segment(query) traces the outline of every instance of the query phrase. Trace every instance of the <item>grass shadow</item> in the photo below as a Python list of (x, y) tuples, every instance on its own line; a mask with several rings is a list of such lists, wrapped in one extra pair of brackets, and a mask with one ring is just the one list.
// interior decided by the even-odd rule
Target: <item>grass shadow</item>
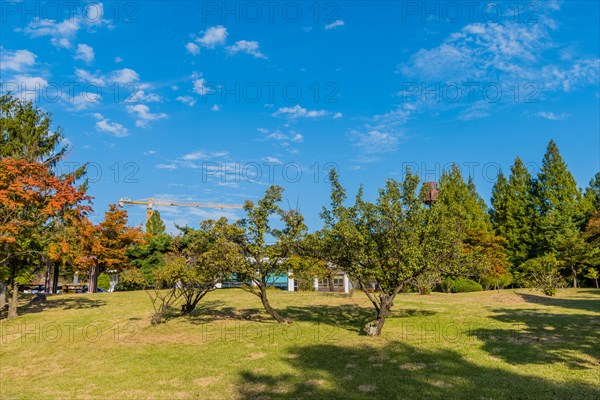
[[(571, 299), (557, 298), (545, 296), (523, 293), (517, 293), (525, 302), (547, 306), (555, 306), (563, 308), (589, 311), (600, 312), (600, 297), (597, 299)], [(596, 294), (600, 295), (600, 291), (595, 291)]]
[(284, 373), (267, 373), (254, 370), (245, 370), (240, 373), (237, 388), (242, 399), (317, 399), (321, 400), (358, 399), (542, 399), (597, 399), (600, 395), (600, 387), (574, 381), (567, 381), (559, 383), (536, 377), (522, 375), (500, 368), (484, 367), (468, 361), (459, 353), (449, 350), (429, 351), (398, 342), (391, 342), (382, 347), (363, 345), (350, 348), (331, 344), (318, 344), (292, 347), (282, 358), (287, 367)]
[(581, 314), (552, 314), (539, 309), (514, 310), (510, 309), (492, 310), (497, 314), (491, 318), (500, 322), (512, 324), (512, 329), (480, 328), (470, 333), (484, 342), (483, 349), (492, 355), (498, 357), (511, 364), (531, 364), (564, 363), (575, 369), (600, 368), (600, 343), (597, 336), (600, 331), (600, 319), (597, 315)]
[[(374, 319), (376, 315), (373, 307), (363, 307), (356, 305), (343, 305), (331, 306), (322, 304), (307, 306), (289, 306), (283, 309), (282, 313), (294, 321), (308, 322), (331, 325), (340, 328), (361, 333), (366, 323)], [(388, 319), (416, 316), (428, 316), (436, 313), (432, 311), (413, 309), (393, 309)]]

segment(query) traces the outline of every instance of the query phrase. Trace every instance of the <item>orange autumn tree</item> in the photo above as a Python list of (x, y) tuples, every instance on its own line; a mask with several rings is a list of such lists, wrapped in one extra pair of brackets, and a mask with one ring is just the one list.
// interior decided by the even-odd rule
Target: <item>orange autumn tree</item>
[[(128, 220), (127, 211), (119, 207), (115, 204), (111, 204), (108, 211), (105, 214), (105, 219), (98, 226), (98, 243), (95, 253), (97, 264), (91, 266), (91, 275), (97, 278), (98, 272), (111, 270), (122, 271), (131, 267), (127, 253), (132, 246), (143, 244), (143, 235), (140, 227), (129, 227), (127, 224)], [(90, 287), (95, 283), (90, 279)]]
[(92, 209), (89, 205), (90, 197), (73, 185), (74, 180), (73, 176), (55, 176), (47, 165), (4, 157), (0, 162), (0, 267), (3, 275), (7, 276), (12, 289), (8, 315), (9, 319), (17, 315), (18, 286), (31, 278), (47, 255), (48, 246), (52, 241), (58, 225), (66, 226), (74, 216), (84, 215)]
[(48, 253), (50, 261), (54, 264), (54, 282), (50, 282), (51, 271), (49, 265), (46, 274), (46, 287), (56, 289), (58, 274), (60, 268), (65, 272), (74, 273), (81, 273), (88, 274), (90, 266), (102, 250), (99, 241), (99, 228), (88, 220), (85, 216), (79, 215), (70, 219), (67, 224), (62, 226), (50, 244)]

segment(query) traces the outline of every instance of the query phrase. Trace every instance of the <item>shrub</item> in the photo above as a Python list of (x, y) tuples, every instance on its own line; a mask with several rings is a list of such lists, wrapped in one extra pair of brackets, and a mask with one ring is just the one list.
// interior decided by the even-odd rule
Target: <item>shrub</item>
[(520, 279), (523, 285), (540, 289), (546, 296), (554, 296), (558, 288), (564, 287), (566, 283), (559, 270), (559, 264), (554, 255), (550, 254), (546, 254), (546, 255), (529, 260), (523, 263), (520, 268), (522, 272)]
[(102, 273), (98, 276), (97, 287), (105, 290), (109, 290), (110, 286), (110, 279), (108, 275), (104, 273)]
[(483, 287), (478, 283), (470, 279), (461, 278), (457, 278), (454, 282), (451, 291), (454, 293), (471, 292), (482, 291)]
[(481, 283), (485, 290), (497, 289), (501, 289), (506, 287), (510, 285), (513, 281), (513, 275), (509, 272), (507, 272), (497, 277), (495, 277), (490, 275), (486, 275), (481, 278)]
[(135, 290), (143, 289), (146, 283), (146, 277), (140, 269), (133, 268), (124, 271), (120, 273), (119, 280), (116, 290), (122, 291)]
[(452, 278), (448, 277), (446, 277), (441, 281), (440, 286), (443, 292), (448, 293), (450, 293), (453, 287), (455, 282)]

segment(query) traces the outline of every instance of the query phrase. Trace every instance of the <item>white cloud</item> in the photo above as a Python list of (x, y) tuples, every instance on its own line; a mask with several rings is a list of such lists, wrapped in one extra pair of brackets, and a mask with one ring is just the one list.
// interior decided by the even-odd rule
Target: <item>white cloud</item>
[(397, 136), (391, 133), (372, 130), (358, 136), (355, 145), (357, 147), (363, 152), (367, 154), (376, 154), (393, 152), (397, 149), (398, 141), (399, 141)]
[(142, 104), (136, 104), (138, 105), (127, 106), (126, 108), (129, 113), (136, 114), (138, 118), (135, 123), (137, 127), (147, 127), (150, 121), (155, 121), (160, 119), (164, 119), (168, 117), (166, 113), (159, 113), (155, 114), (150, 112), (149, 106)]
[(123, 68), (125, 69), (116, 70), (112, 72), (109, 76), (109, 80), (115, 83), (122, 84), (126, 84), (135, 82), (139, 80), (139, 74), (134, 70), (127, 68)]
[(102, 100), (102, 96), (98, 93), (82, 92), (77, 95), (69, 99), (70, 103), (74, 106), (75, 110), (83, 110), (89, 108), (94, 105), (98, 103)]
[(259, 47), (260, 47), (259, 42), (253, 41), (239, 40), (234, 45), (227, 47), (227, 51), (231, 54), (235, 54), (239, 52), (245, 53), (254, 56), (255, 58), (259, 58), (268, 59), (264, 54), (260, 52)]
[(15, 84), (17, 88), (14, 93), (18, 94), (20, 99), (30, 101), (38, 101), (39, 99), (40, 93), (48, 87), (48, 81), (43, 78), (38, 76), (22, 75), (15, 75), (11, 80), (11, 82), (6, 82), (10, 84)]
[(217, 104), (214, 104), (211, 108), (212, 111), (216, 112), (221, 110), (221, 106)]
[(124, 101), (128, 103), (149, 102), (158, 102), (162, 99), (158, 95), (151, 93), (147, 93), (143, 90), (137, 90), (128, 97), (128, 98)]
[(153, 150), (146, 150), (148, 151), (144, 151), (143, 154), (146, 155), (153, 155), (157, 153), (157, 151)]
[(94, 51), (92, 47), (86, 44), (78, 44), (74, 58), (74, 59), (79, 60), (81, 60), (87, 63), (91, 63), (94, 59), (95, 56)]
[(109, 133), (116, 137), (125, 137), (129, 135), (127, 128), (120, 124), (115, 122), (110, 122), (108, 118), (106, 118), (101, 114), (95, 112), (94, 117), (98, 120), (95, 125), (95, 126), (98, 131), (105, 132)]
[(162, 169), (173, 170), (177, 169), (177, 165), (176, 165), (172, 163), (170, 164), (158, 164), (154, 166), (158, 169)]
[(198, 94), (200, 95), (204, 95), (208, 93), (209, 92), (209, 88), (205, 86), (206, 80), (203, 78), (198, 78), (193, 81), (193, 91)]
[(123, 62), (123, 59), (122, 58), (117, 56), (117, 57), (114, 58), (114, 62), (118, 64), (119, 63)]
[(272, 115), (277, 116), (281, 115), (286, 116), (292, 119), (305, 118), (315, 118), (325, 116), (331, 113), (325, 110), (309, 110), (300, 106), (301, 105), (296, 105), (292, 107), (281, 107)]
[(294, 142), (299, 143), (303, 141), (304, 139), (303, 135), (299, 133), (297, 133), (290, 139)]
[(331, 30), (341, 26), (345, 25), (345, 22), (342, 20), (337, 20), (333, 22), (326, 25), (325, 24), (325, 29), (327, 30)]
[(224, 45), (226, 41), (228, 34), (227, 30), (224, 26), (218, 25), (220, 26), (211, 27), (204, 31), (202, 36), (196, 39), (196, 42), (200, 44), (201, 46), (212, 49), (219, 45)]
[(195, 160), (204, 159), (208, 158), (208, 156), (205, 152), (201, 151), (194, 151), (196, 152), (186, 154), (181, 158), (184, 160), (191, 161)]
[(192, 42), (190, 42), (186, 44), (185, 47), (188, 52), (193, 55), (198, 55), (200, 52), (200, 47), (194, 43)]
[(343, 117), (343, 114), (340, 112), (336, 112), (333, 116), (334, 119), (338, 119)]
[(273, 163), (280, 164), (283, 162), (281, 160), (275, 157), (268, 156), (263, 158), (262, 157), (262, 161), (269, 163)]
[(95, 85), (100, 86), (104, 86), (106, 82), (105, 81), (103, 77), (99, 76), (93, 74), (88, 71), (81, 69), (75, 69), (75, 73), (78, 78), (82, 81)]
[(568, 114), (564, 113), (558, 114), (556, 114), (552, 112), (547, 112), (541, 111), (543, 112), (537, 112), (535, 115), (542, 118), (549, 120), (556, 121), (563, 120), (568, 117)]
[(178, 101), (184, 104), (191, 106), (195, 105), (196, 101), (193, 97), (189, 96), (179, 96), (175, 99)]
[(10, 70), (17, 72), (21, 72), (25, 69), (35, 64), (37, 56), (33, 53), (25, 49), (21, 50), (11, 51), (0, 47), (0, 69), (4, 71)]
[(57, 47), (70, 48), (71, 46), (71, 42), (75, 37), (78, 31), (81, 27), (81, 22), (79, 18), (69, 18), (61, 22), (57, 22), (52, 20), (35, 18), (24, 29), (17, 29), (18, 31), (22, 31), (29, 36), (34, 38), (46, 36), (50, 36), (52, 44)]

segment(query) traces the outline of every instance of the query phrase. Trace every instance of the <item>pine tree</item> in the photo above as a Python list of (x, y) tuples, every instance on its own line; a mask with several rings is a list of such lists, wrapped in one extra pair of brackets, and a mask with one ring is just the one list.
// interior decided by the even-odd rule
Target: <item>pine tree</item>
[(546, 216), (551, 210), (558, 210), (563, 213), (567, 213), (574, 218), (581, 199), (581, 194), (577, 187), (577, 183), (572, 175), (569, 171), (566, 164), (563, 159), (555, 142), (551, 140), (548, 145), (542, 162), (542, 166), (538, 175), (536, 187), (537, 206), (541, 216)]
[(493, 189), (492, 205), (494, 210), (491, 212), (493, 225), (497, 234), (503, 236), (507, 241), (507, 248), (510, 262), (515, 266), (519, 265), (531, 256), (532, 248), (532, 239), (535, 221), (534, 203), (532, 191), (533, 187), (533, 180), (522, 160), (517, 157), (511, 168), (511, 173), (508, 181), (501, 172)]
[(149, 236), (156, 236), (161, 235), (165, 233), (165, 225), (160, 216), (160, 212), (156, 210), (152, 212), (151, 216), (146, 223), (146, 234)]
[[(534, 234), (533, 240), (536, 245), (536, 255), (542, 255), (547, 252), (556, 250), (548, 239), (549, 235), (548, 228), (563, 230), (568, 229), (570, 224), (574, 222), (578, 225), (582, 224), (583, 215), (581, 208), (581, 194), (574, 179), (562, 157), (555, 142), (551, 140), (547, 147), (535, 187), (535, 202), (536, 210), (539, 215), (539, 227)], [(553, 220), (548, 220), (555, 211), (562, 216), (561, 221), (568, 225), (557, 227)]]
[(458, 165), (453, 164), (450, 171), (444, 171), (440, 180), (439, 197), (439, 201), (454, 211), (457, 218), (461, 221), (465, 232), (468, 230), (478, 230), (489, 231), (491, 227), (489, 216), (487, 212), (487, 206), (484, 201), (477, 192), (471, 177), (466, 184)]

